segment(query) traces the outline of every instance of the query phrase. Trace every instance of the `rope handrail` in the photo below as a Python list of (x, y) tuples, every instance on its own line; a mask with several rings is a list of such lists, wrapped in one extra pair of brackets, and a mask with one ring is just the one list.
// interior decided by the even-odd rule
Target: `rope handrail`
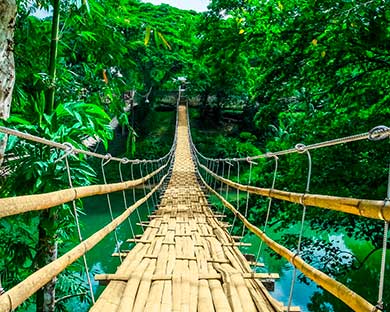
[(124, 212), (114, 220), (69, 251), (54, 261), (35, 272), (11, 289), (0, 296), (0, 311), (12, 311), (56, 276), (62, 272), (67, 267), (85, 254), (101, 241), (110, 233), (113, 231), (131, 215), (131, 213), (144, 203), (158, 190), (165, 180), (168, 175), (166, 173), (162, 178), (158, 184), (145, 196), (137, 201)]
[(30, 211), (36, 211), (51, 208), (70, 201), (96, 195), (101, 195), (129, 189), (145, 183), (168, 166), (168, 162), (161, 167), (144, 177), (134, 180), (129, 180), (125, 182), (121, 182), (117, 183), (96, 185), (80, 187), (40, 194), (18, 196), (16, 197), (0, 198), (0, 218), (23, 213)]
[(270, 198), (286, 201), (298, 204), (304, 203), (306, 206), (310, 206), (332, 210), (369, 218), (390, 221), (390, 202), (382, 200), (375, 200), (359, 199), (344, 197), (330, 196), (326, 195), (290, 192), (267, 188), (262, 188), (240, 184), (224, 178), (216, 174), (205, 166), (199, 163), (199, 167), (203, 169), (212, 176), (223, 183), (233, 188), (253, 194), (264, 196)]
[(299, 144), (292, 148), (285, 150), (274, 152), (268, 152), (264, 154), (242, 158), (229, 158), (217, 159), (209, 158), (200, 153), (194, 145), (193, 146), (194, 151), (204, 160), (232, 161), (250, 161), (258, 159), (267, 158), (295, 153), (300, 153), (311, 150), (338, 145), (351, 142), (364, 140), (368, 139), (372, 141), (378, 141), (390, 137), (390, 127), (385, 126), (377, 126), (367, 132), (350, 136), (345, 137), (317, 143), (309, 145)]
[(335, 280), (324, 273), (318, 270), (307, 263), (298, 255), (285, 247), (279, 244), (270, 238), (262, 231), (251, 223), (221, 195), (205, 182), (205, 181), (201, 175), (199, 175), (201, 180), (208, 190), (216, 196), (223, 204), (227, 208), (237, 217), (241, 220), (248, 229), (258, 237), (279, 255), (283, 257), (299, 270), (307, 277), (336, 297), (342, 301), (355, 311), (373, 312), (380, 311), (380, 310), (356, 293), (341, 283)]
[[(51, 147), (69, 152), (70, 144), (65, 142), (64, 144), (53, 141), (33, 135), (16, 130), (1, 126), (0, 127), (0, 133), (6, 134), (14, 136), (30, 141), (46, 145)], [(144, 159), (141, 160), (137, 159), (132, 160), (125, 158), (112, 157), (110, 154), (101, 154), (89, 151), (71, 147), (71, 153), (82, 154), (93, 157), (106, 160), (109, 158), (111, 161), (115, 161), (125, 163), (132, 163), (136, 164), (143, 163), (156, 163), (162, 160), (164, 160), (169, 156), (173, 149), (174, 143), (171, 150), (165, 155), (158, 159), (150, 159), (152, 160)]]

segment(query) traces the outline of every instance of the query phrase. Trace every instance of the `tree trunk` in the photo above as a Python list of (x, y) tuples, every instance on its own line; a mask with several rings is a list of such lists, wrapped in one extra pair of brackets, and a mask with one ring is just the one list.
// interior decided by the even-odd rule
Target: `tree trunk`
[(50, 53), (48, 73), (50, 78), (50, 85), (46, 93), (46, 108), (45, 112), (48, 114), (52, 113), (55, 108), (56, 79), (57, 57), (58, 52), (59, 32), (60, 8), (60, 0), (52, 0), (53, 11), (52, 24), (51, 36)]
[[(13, 40), (15, 24), (16, 10), (16, 4), (15, 0), (0, 0), (0, 78), (0, 119), (5, 119), (9, 118), (12, 97), (12, 94), (15, 81), (15, 69), (13, 53)], [(7, 135), (0, 139), (0, 166), (2, 164), (7, 141)]]
[[(54, 209), (49, 210), (51, 211), (43, 211), (40, 216), (39, 231), (39, 240), (37, 246), (37, 262), (39, 269), (57, 259), (57, 255), (58, 251), (56, 239), (56, 225), (57, 215)], [(60, 2), (60, 0), (52, 0), (51, 3), (53, 7), (52, 27), (48, 73), (50, 78), (50, 85), (46, 93), (46, 103), (45, 112), (49, 114), (52, 113), (55, 108), (56, 78), (57, 59), (59, 36)], [(36, 303), (36, 312), (54, 312), (55, 308), (55, 290), (57, 279), (55, 278), (37, 292)]]
[[(58, 251), (55, 231), (56, 233), (55, 227), (57, 215), (53, 207), (52, 211), (47, 210), (42, 212), (40, 216), (40, 222), (38, 227), (39, 233), (39, 240), (37, 246), (37, 252), (36, 261), (39, 269), (57, 259)], [(55, 288), (57, 279), (55, 278), (37, 292), (36, 303), (36, 312), (54, 312), (55, 308)]]

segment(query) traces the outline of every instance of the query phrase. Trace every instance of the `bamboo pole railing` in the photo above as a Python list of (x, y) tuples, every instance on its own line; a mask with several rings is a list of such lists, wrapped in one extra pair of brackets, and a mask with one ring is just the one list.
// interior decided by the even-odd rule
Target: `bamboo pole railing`
[(327, 209), (374, 219), (384, 220), (388, 222), (390, 221), (390, 201), (360, 199), (332, 196), (313, 194), (297, 193), (278, 190), (276, 189), (262, 188), (240, 184), (224, 178), (216, 174), (205, 166), (199, 163), (199, 167), (205, 170), (219, 181), (239, 190), (267, 197), (304, 205)]
[(0, 296), (0, 311), (12, 311), (37, 291), (79, 258), (85, 254), (95, 246), (110, 233), (128, 218), (132, 212), (144, 203), (156, 192), (166, 179), (167, 175), (165, 175), (155, 187), (144, 197), (135, 202), (132, 206), (128, 207), (126, 211), (116, 218), (113, 221), (65, 254), (56, 260), (35, 272), (11, 289)]
[(274, 251), (288, 261), (310, 279), (339, 299), (355, 311), (360, 312), (371, 312), (380, 311), (380, 310), (363, 298), (341, 283), (333, 279), (324, 273), (318, 270), (307, 263), (299, 256), (276, 242), (270, 238), (262, 231), (251, 223), (221, 195), (206, 183), (202, 176), (199, 174), (200, 178), (208, 190), (220, 199), (224, 206), (233, 212), (243, 223), (249, 230), (257, 236)]
[(133, 188), (146, 182), (151, 178), (163, 170), (169, 164), (167, 163), (144, 177), (137, 179), (118, 183), (87, 186), (79, 187), (42, 194), (28, 195), (5, 198), (0, 198), (0, 218), (8, 216), (15, 215), (31, 211), (36, 211), (51, 208), (74, 200), (96, 195), (101, 195)]

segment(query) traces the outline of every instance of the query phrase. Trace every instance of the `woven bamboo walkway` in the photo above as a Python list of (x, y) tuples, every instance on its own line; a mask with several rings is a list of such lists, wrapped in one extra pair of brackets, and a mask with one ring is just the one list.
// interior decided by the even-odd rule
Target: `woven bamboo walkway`
[(218, 216), (214, 215), (209, 207), (205, 196), (197, 180), (196, 170), (191, 156), (185, 106), (179, 106), (178, 138), (172, 175), (157, 211), (152, 217), (141, 238), (137, 239), (135, 247), (127, 254), (115, 274), (105, 276), (103, 279), (109, 280), (108, 285), (90, 311), (211, 311), (284, 311), (283, 306), (271, 297), (262, 283), (252, 275), (250, 266), (237, 247), (235, 242), (226, 230), (226, 225), (218, 220)]

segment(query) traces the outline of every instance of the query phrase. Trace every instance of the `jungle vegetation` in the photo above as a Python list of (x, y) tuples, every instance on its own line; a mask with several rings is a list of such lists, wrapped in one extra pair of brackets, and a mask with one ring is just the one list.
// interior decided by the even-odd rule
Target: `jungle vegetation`
[[(18, 0), (14, 31), (15, 85), (13, 92), (10, 117), (1, 124), (59, 142), (69, 142), (79, 148), (86, 148), (81, 142), (87, 137), (97, 135), (102, 153), (108, 150), (115, 132), (107, 125), (115, 117), (126, 138), (122, 151), (127, 158), (152, 158), (162, 156), (170, 147), (173, 130), (173, 111), (165, 121), (157, 109), (165, 92), (178, 89), (180, 76), (186, 78), (186, 96), (194, 106), (191, 110), (193, 138), (200, 151), (209, 157), (243, 157), (290, 148), (299, 143), (309, 144), (368, 131), (379, 124), (389, 125), (390, 111), (390, 3), (386, 0), (304, 0), (212, 0), (207, 12), (184, 11), (164, 4), (157, 6), (135, 0), (72, 0), (32, 1)], [(64, 206), (49, 212), (32, 213), (0, 220), (0, 270), (3, 287), (10, 288), (78, 241), (68, 207)], [(360, 142), (313, 152), (313, 172), (310, 192), (382, 200), (386, 195), (389, 158), (388, 143)], [(9, 137), (5, 154), (30, 156), (12, 161), (16, 169), (6, 178), (1, 178), (1, 197), (47, 192), (68, 187), (68, 179), (63, 175), (64, 166), (48, 148)], [(382, 223), (328, 211), (309, 209), (308, 216), (309, 228), (320, 233), (329, 227), (355, 239), (368, 241), (372, 248), (367, 256), (379, 251), (382, 245)], [(88, 302), (87, 289), (80, 264), (76, 264), (49, 287), (27, 302), (21, 309), (43, 311), (67, 311), (65, 296), (75, 294), (82, 301)], [(304, 237), (304, 250), (319, 249), (325, 252), (320, 262), (305, 251), (304, 258), (326, 273), (339, 276), (362, 265), (366, 259), (347, 256), (330, 242), (310, 237)], [(300, 192), (304, 192), (307, 172), (307, 159), (302, 155), (291, 155), (280, 160), (277, 188)], [(70, 160), (74, 185), (87, 185), (100, 179), (94, 164), (81, 157)], [(300, 221), (302, 210), (276, 202), (271, 221), (275, 232)], [(273, 161), (259, 161), (253, 169), (251, 184), (269, 188), (272, 179)], [(265, 199), (250, 198), (250, 221), (261, 226), (266, 212)], [(295, 234), (287, 233), (283, 237), (284, 244), (293, 249), (297, 238)], [(329, 311), (319, 303), (312, 311)], [(241, 181), (248, 180), (248, 170), (243, 170)], [(133, 104), (138, 104), (127, 112), (122, 109)], [(43, 293), (52, 293), (49, 301)]]

